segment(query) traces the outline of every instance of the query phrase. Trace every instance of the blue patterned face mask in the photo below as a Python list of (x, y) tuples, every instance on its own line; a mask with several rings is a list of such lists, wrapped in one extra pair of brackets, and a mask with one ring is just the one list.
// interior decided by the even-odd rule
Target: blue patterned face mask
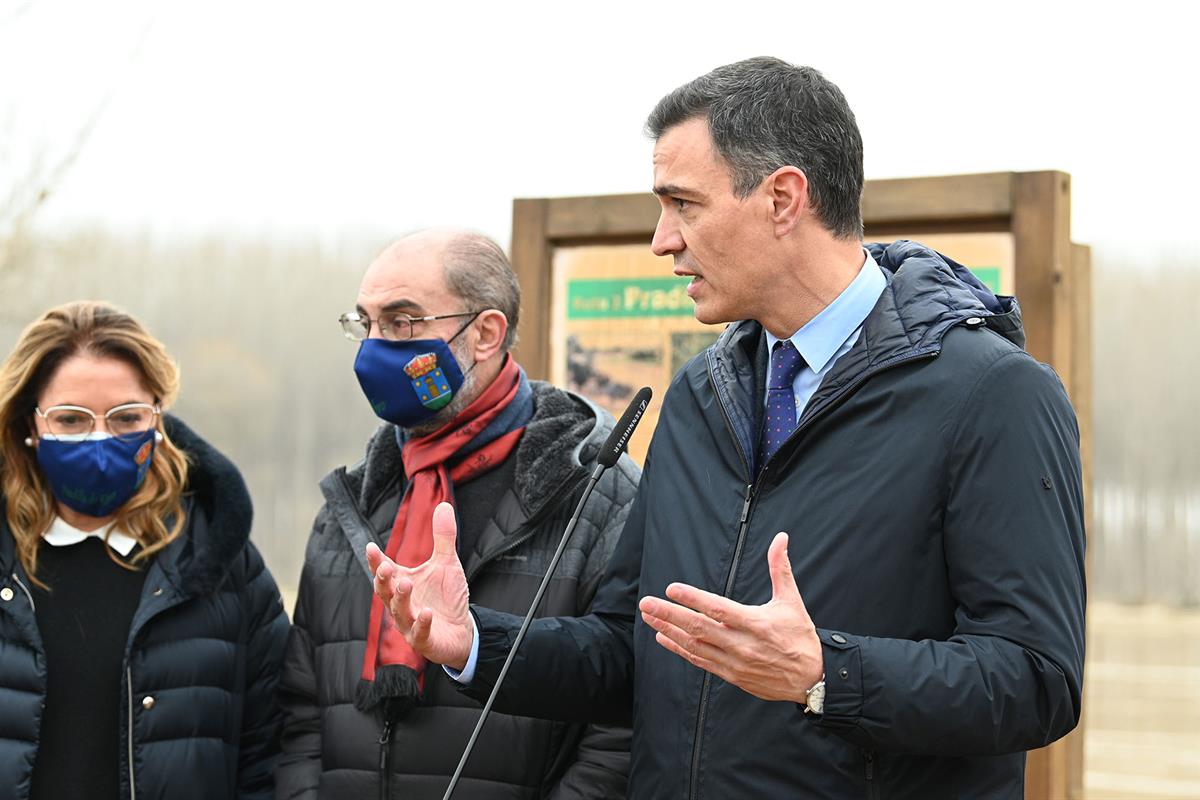
[(395, 341), (369, 337), (361, 341), (354, 368), (361, 387), (377, 416), (402, 428), (412, 428), (428, 420), (449, 403), (462, 386), (464, 375), (447, 342), (440, 339), (406, 340)]
[(158, 435), (157, 430), (151, 429), (131, 437), (115, 437), (103, 432), (93, 432), (83, 437), (71, 437), (42, 434), (37, 450), (37, 460), (57, 500), (64, 505), (82, 514), (95, 517), (107, 517), (122, 506), (140, 487), (150, 466)]

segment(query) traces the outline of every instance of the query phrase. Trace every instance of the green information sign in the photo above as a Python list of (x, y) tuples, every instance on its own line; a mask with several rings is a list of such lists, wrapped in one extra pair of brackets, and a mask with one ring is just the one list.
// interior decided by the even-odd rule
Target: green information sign
[(999, 267), (976, 267), (971, 269), (972, 273), (986, 286), (995, 294), (1001, 295), (1001, 271)]
[[(592, 279), (580, 279), (569, 281), (567, 289), (567, 318), (574, 320), (640, 317), (691, 316), (695, 305), (685, 292), (690, 279), (672, 277), (666, 278)], [(1001, 294), (1001, 271), (999, 267), (976, 267), (971, 271), (995, 294)]]
[(582, 279), (569, 281), (567, 289), (567, 319), (595, 319), (629, 317), (692, 316), (694, 305), (685, 292), (690, 278), (664, 278), (596, 279)]

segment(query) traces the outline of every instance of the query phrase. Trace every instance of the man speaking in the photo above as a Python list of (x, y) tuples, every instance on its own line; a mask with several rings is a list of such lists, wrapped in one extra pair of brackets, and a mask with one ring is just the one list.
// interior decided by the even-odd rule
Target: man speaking
[[(500, 693), (498, 707), (523, 714), (578, 720), (616, 720), (632, 711), (634, 726), (630, 796), (638, 798), (1005, 798), (1022, 796), (1025, 752), (1066, 735), (1079, 719), (1084, 645), (1083, 524), (1077, 424), (1055, 373), (1026, 354), (1019, 310), (1014, 299), (994, 296), (962, 266), (916, 243), (865, 246), (861, 240), (862, 146), (854, 117), (839, 89), (811, 68), (760, 57), (716, 69), (666, 95), (648, 118), (661, 214), (651, 249), (672, 256), (702, 323), (732, 322), (717, 343), (685, 365), (668, 390), (633, 508), (589, 617), (535, 620)], [(482, 698), (493, 686), (520, 618), (465, 603), (456, 589), (453, 517), (440, 508), (432, 521), (440, 552), (427, 567), (401, 568), (370, 547), (376, 589), (414, 649), (451, 668), (468, 693)], [(897, 124), (922, 124), (915, 110), (895, 119)]]

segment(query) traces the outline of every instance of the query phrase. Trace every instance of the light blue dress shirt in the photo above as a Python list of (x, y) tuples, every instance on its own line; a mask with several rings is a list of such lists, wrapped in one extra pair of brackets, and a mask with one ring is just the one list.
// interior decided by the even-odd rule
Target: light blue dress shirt
[[(876, 304), (887, 284), (883, 273), (871, 256), (864, 251), (865, 260), (856, 278), (832, 303), (789, 338), (806, 363), (793, 382), (797, 421), (807, 404), (837, 360), (851, 349), (861, 335), (863, 323)], [(780, 339), (765, 331), (769, 354)], [(768, 399), (764, 392), (764, 408)]]
[[(798, 420), (804, 408), (836, 361), (853, 347), (861, 334), (863, 324), (886, 287), (886, 279), (873, 258), (864, 251), (865, 259), (859, 273), (847, 288), (828, 306), (789, 338), (806, 362), (806, 367), (800, 371), (793, 383)], [(473, 638), (471, 653), (461, 673), (444, 666), (446, 673), (454, 680), (462, 684), (469, 684), (473, 679), (478, 659), (479, 639), (475, 621), (472, 614)], [(779, 339), (766, 331), (768, 352)]]

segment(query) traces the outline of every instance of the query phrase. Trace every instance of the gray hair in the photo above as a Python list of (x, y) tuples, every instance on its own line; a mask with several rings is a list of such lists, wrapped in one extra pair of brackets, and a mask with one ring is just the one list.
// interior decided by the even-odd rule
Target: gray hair
[(782, 166), (794, 166), (805, 173), (814, 210), (826, 228), (837, 238), (862, 238), (863, 147), (855, 119), (841, 90), (811, 67), (796, 66), (772, 57), (758, 57), (720, 67), (677, 88), (660, 100), (646, 121), (647, 132), (656, 140), (669, 128), (694, 118), (706, 117), (715, 148), (731, 169), (734, 192), (744, 199), (769, 175)]
[(466, 302), (468, 308), (474, 311), (493, 309), (501, 311), (507, 319), (508, 327), (502, 347), (506, 352), (516, 344), (521, 296), (518, 280), (504, 251), (495, 241), (479, 233), (465, 233), (453, 238), (446, 246), (444, 257), (444, 274), (447, 288)]

